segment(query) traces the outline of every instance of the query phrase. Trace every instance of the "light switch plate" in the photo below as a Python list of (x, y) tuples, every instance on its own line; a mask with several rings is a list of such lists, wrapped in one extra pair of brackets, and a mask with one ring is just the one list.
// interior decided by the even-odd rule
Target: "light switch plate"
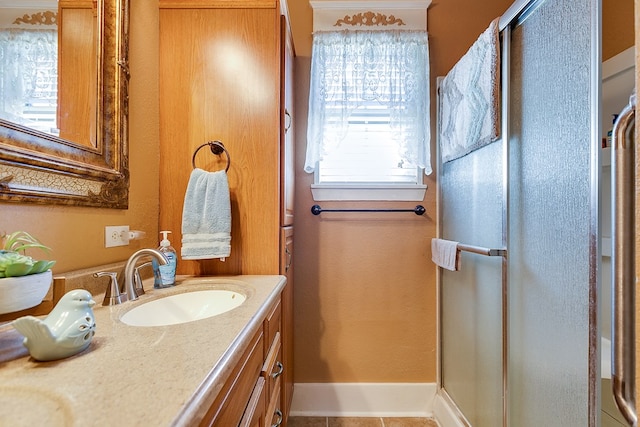
[(129, 225), (125, 226), (105, 226), (105, 248), (120, 246), (125, 246), (129, 244)]

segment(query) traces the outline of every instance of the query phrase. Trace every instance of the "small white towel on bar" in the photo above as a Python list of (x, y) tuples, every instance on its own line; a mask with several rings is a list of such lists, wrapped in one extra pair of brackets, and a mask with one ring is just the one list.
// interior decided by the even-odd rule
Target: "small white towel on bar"
[(431, 243), (432, 249), (432, 261), (437, 265), (452, 271), (458, 271), (460, 268), (460, 258), (458, 248), (458, 242), (441, 239), (433, 238)]
[(182, 259), (189, 260), (224, 258), (230, 256), (231, 226), (231, 219), (230, 196), (227, 176), (225, 171), (210, 172), (195, 168), (192, 172), (189, 180), (185, 196), (182, 219), (182, 242), (181, 255)]
[(440, 107), (439, 122), (439, 142), (442, 161), (444, 163), (463, 156), (492, 142), (499, 136), (500, 124), (499, 104), (500, 89), (500, 51), (498, 26), (500, 18), (496, 18), (451, 70), (442, 81), (439, 88)]

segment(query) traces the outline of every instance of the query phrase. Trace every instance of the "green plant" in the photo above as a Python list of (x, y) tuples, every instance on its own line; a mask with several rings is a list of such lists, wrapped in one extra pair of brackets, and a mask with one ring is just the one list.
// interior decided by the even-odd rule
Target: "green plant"
[(9, 277), (16, 277), (40, 273), (46, 271), (54, 265), (56, 261), (48, 261), (46, 260), (36, 261), (31, 257), (24, 254), (25, 250), (31, 248), (44, 250), (46, 252), (50, 252), (50, 248), (44, 245), (28, 233), (23, 231), (17, 231), (10, 234), (3, 234), (0, 238), (2, 241), (2, 248), (0, 251), (0, 278)]

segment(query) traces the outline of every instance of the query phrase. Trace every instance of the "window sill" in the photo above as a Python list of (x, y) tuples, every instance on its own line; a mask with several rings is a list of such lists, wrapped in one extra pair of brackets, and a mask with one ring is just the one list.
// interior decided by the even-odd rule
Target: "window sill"
[(368, 185), (344, 184), (311, 184), (311, 190), (314, 201), (418, 201), (423, 201), (427, 187), (426, 185)]

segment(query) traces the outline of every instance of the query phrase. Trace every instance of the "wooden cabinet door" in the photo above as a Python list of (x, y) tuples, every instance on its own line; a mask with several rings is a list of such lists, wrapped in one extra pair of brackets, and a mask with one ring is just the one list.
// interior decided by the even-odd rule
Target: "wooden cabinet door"
[(281, 261), (280, 274), (287, 276), (287, 283), (282, 294), (282, 362), (284, 366), (284, 370), (281, 377), (282, 408), (283, 418), (282, 426), (286, 426), (287, 422), (287, 418), (290, 408), (294, 385), (293, 370), (294, 359), (293, 352), (293, 295), (294, 291), (293, 272), (293, 227), (283, 227), (281, 235)]
[(280, 174), (281, 188), (280, 202), (281, 210), (281, 226), (293, 225), (294, 197), (294, 155), (294, 119), (293, 115), (294, 107), (293, 81), (294, 77), (294, 51), (291, 33), (285, 16), (281, 16), (281, 134)]
[[(201, 427), (205, 426), (222, 427), (237, 426), (244, 417), (248, 402), (252, 400), (256, 383), (256, 379), (260, 377), (261, 368), (264, 360), (264, 340), (263, 331), (261, 328), (253, 338), (249, 346), (234, 369), (229, 379), (225, 384), (200, 424)], [(264, 402), (262, 406), (264, 418)]]
[[(179, 274), (212, 275), (273, 274), (278, 272), (278, 246), (280, 219), (279, 186), (280, 128), (279, 33), (280, 15), (273, 9), (227, 8), (188, 8), (193, 2), (184, 2), (184, 8), (161, 8), (159, 17), (160, 33), (159, 77), (160, 83), (160, 222), (162, 229), (171, 230), (174, 242), (180, 242), (185, 193), (193, 167), (192, 158), (198, 147), (208, 141), (217, 140), (222, 142), (229, 153), (230, 165), (227, 173), (231, 207), (231, 253), (224, 263), (214, 259), (194, 261), (180, 260), (177, 267)], [(213, 172), (226, 168), (228, 157), (215, 155), (204, 149), (198, 152), (195, 161), (196, 167)]]

